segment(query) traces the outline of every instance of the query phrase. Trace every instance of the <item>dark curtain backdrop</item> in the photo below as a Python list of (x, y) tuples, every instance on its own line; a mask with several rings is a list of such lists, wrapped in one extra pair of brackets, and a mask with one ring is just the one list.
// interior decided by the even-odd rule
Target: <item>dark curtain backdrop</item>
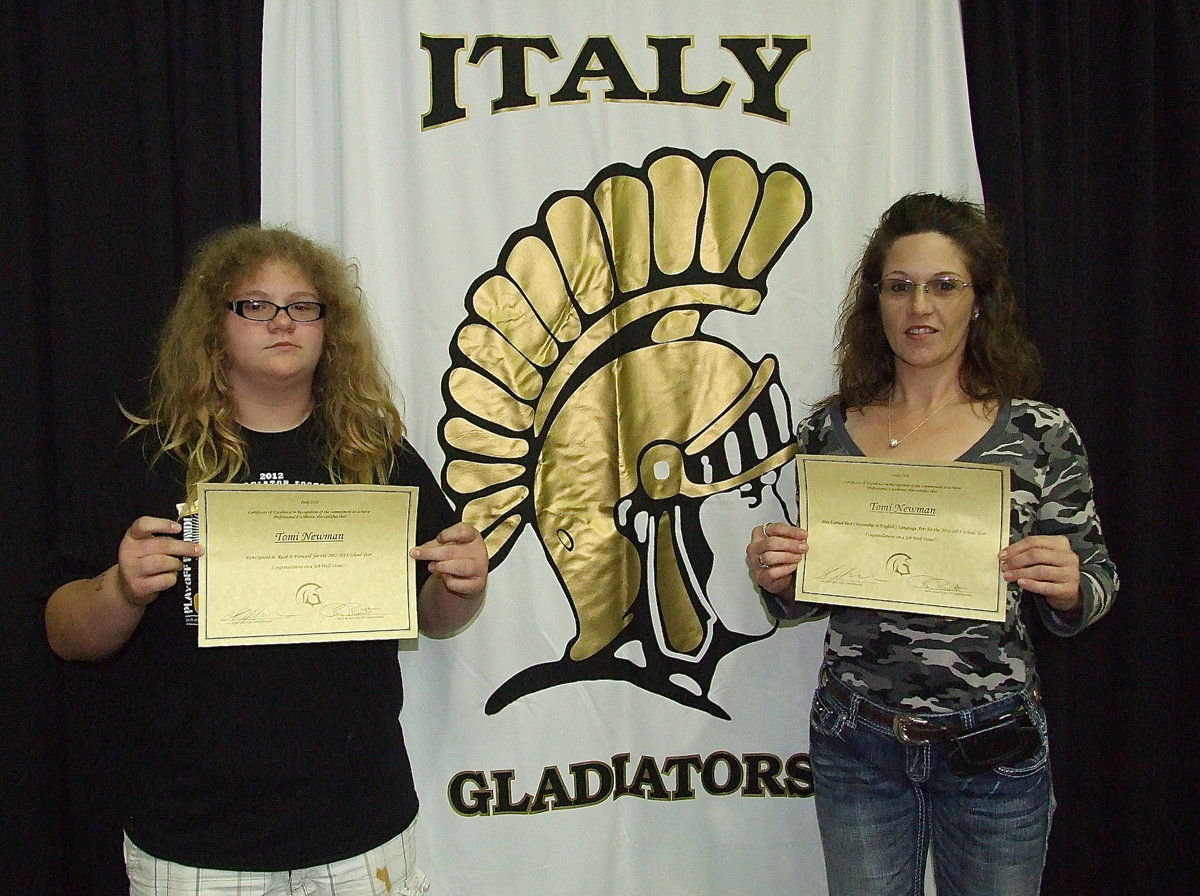
[(1123, 580), (1111, 616), (1075, 639), (1040, 638), (1037, 645), (1051, 727), (1053, 772), (1058, 800), (1043, 891), (1048, 894), (1200, 893), (1196, 696), (1200, 696), (1195, 653), (1200, 577), (1196, 573), (1197, 477), (1189, 448), (1197, 434), (1199, 305), (1195, 285), (1200, 250), (1200, 5), (1191, 0), (1126, 3), (1079, 0), (1009, 3), (969, 0), (962, 5), (973, 122), (985, 195), (1005, 216), (1030, 328), (1045, 357), (1047, 399), (1068, 409), (1088, 447), (1105, 534)]
[(121, 744), (103, 733), (107, 712), (105, 668), (61, 663), (49, 656), (41, 623), (42, 563), (55, 539), (73, 537), (73, 498), (88, 486), (92, 460), (124, 432), (114, 399), (138, 404), (139, 381), (148, 368), (154, 338), (191, 249), (202, 234), (258, 215), (261, 0), (160, 0), (137, 3), (81, 0), (0, 0), (0, 257), (3, 261), (0, 361), (4, 366), (2, 506), (0, 621), (3, 626), (3, 699), (4, 839), (0, 860), (15, 866), (0, 872), (0, 893), (75, 896), (127, 893), (121, 861), (121, 832), (114, 810), (112, 769)]
[[(1124, 585), (1108, 619), (1075, 639), (1037, 638), (1051, 725), (1058, 807), (1043, 891), (1054, 896), (1194, 893), (1197, 886), (1200, 778), (1195, 767), (1197, 670), (1190, 651), (1197, 626), (1195, 475), (1188, 449), (1196, 433), (1198, 313), (1194, 287), (1200, 255), (1200, 14), (1193, 0), (1125, 2), (963, 0), (962, 7), (975, 134), (986, 196), (1005, 221), (1033, 335), (1045, 355), (1047, 399), (1068, 408), (1089, 447), (1102, 518)], [(148, 4), (2, 0), (0, 7), (0, 227), (4, 295), (0, 350), (4, 371), (0, 624), (2, 628), (4, 843), (0, 891), (43, 896), (125, 893), (112, 771), (121, 744), (103, 734), (107, 713), (104, 668), (60, 663), (47, 650), (41, 625), (42, 563), (55, 539), (73, 537), (72, 497), (89, 486), (90, 460), (122, 432), (114, 398), (135, 402), (154, 338), (190, 250), (200, 236), (224, 224), (256, 218), (258, 203), (261, 0), (161, 0)]]

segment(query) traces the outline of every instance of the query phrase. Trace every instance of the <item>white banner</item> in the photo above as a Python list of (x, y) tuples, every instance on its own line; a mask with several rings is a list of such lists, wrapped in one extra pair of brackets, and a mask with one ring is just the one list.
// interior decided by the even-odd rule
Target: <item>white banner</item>
[(494, 562), (485, 611), (465, 633), (402, 655), (408, 693), (402, 716), (420, 792), (420, 861), (441, 894), (825, 893), (807, 762), (807, 717), (824, 635), (823, 624), (774, 628), (744, 571), (744, 548), (752, 525), (795, 515), (791, 431), (809, 405), (830, 391), (832, 331), (850, 267), (883, 208), (913, 189), (981, 196), (971, 134), (957, 3), (639, 0), (267, 0), (263, 53), (262, 216), (335, 244), (356, 260), (402, 395), (411, 438), (466, 517), (485, 532)]

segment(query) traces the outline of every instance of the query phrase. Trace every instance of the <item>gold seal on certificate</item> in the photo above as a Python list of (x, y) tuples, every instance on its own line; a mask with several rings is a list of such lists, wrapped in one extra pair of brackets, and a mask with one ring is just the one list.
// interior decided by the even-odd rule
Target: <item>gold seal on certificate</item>
[(799, 526), (808, 530), (810, 548), (797, 569), (796, 600), (992, 621), (1005, 618), (1007, 585), (1000, 574), (998, 554), (1009, 542), (1009, 470), (1005, 466), (957, 463), (888, 462), (869, 458), (800, 455), (798, 459)]
[(198, 613), (200, 647), (381, 639), (417, 638), (414, 562), (409, 555), (416, 533), (417, 488), (404, 486), (341, 485), (275, 485), (206, 483), (199, 486), (198, 505), (199, 539), (206, 549), (199, 563)]

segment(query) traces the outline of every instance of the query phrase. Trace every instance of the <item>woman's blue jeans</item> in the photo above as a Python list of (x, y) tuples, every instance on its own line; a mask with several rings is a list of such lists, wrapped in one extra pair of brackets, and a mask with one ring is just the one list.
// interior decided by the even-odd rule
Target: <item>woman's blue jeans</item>
[(919, 896), (923, 895), (927, 851), (931, 850), (938, 896), (1036, 896), (1039, 890), (1054, 803), (1047, 746), (1045, 713), (1039, 700), (1027, 693), (1008, 695), (984, 707), (951, 715), (925, 716), (975, 726), (1024, 704), (1042, 736), (1042, 746), (1030, 759), (966, 777), (956, 776), (947, 765), (949, 743), (910, 745), (901, 742), (892, 729), (859, 714), (865, 699), (824, 682), (815, 693), (810, 719), (810, 749), (816, 810), (823, 848), (830, 896)]

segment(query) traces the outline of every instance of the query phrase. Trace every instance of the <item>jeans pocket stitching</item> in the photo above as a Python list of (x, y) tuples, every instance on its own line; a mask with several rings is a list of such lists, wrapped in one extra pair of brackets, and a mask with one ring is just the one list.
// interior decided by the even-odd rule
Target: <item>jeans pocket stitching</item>
[(834, 704), (819, 690), (815, 696), (810, 713), (810, 726), (829, 737), (839, 737), (846, 726), (847, 716), (845, 712), (841, 707)]
[(1044, 734), (1041, 734), (1041, 746), (1031, 755), (1015, 765), (999, 765), (994, 769), (997, 773), (1006, 777), (1018, 779), (1028, 777), (1042, 772), (1048, 764), (1049, 756), (1048, 743)]

